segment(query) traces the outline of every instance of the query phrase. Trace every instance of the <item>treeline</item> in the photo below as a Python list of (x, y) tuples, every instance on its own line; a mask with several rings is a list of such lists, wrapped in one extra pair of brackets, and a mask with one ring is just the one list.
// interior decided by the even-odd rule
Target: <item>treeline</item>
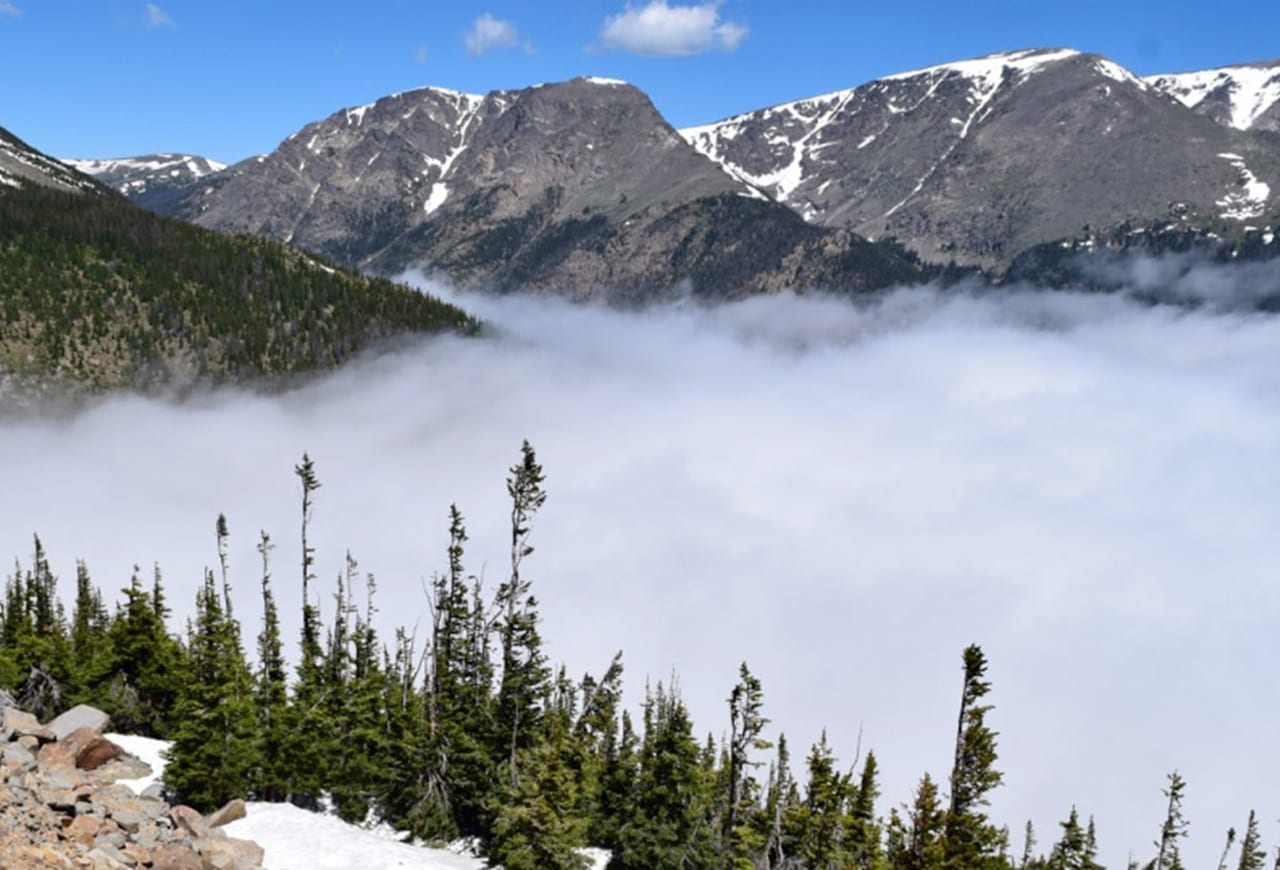
[(480, 325), (460, 309), (406, 287), (329, 266), (278, 242), (246, 235), (228, 236), (152, 214), (113, 194), (77, 194), (31, 185), (17, 188), (0, 185), (0, 373), (94, 389), (147, 386), (172, 380), (210, 382), (275, 376), (334, 367), (379, 340), (401, 334), (453, 330), (472, 334)]
[[(206, 572), (184, 633), (175, 637), (166, 627), (169, 610), (159, 570), (146, 580), (135, 570), (121, 602), (109, 611), (83, 563), (77, 566), (76, 598), (68, 618), (46, 555), (37, 538), (32, 564), (9, 577), (0, 618), (0, 684), (12, 688), (21, 704), (44, 718), (74, 703), (89, 702), (111, 712), (117, 729), (173, 740), (165, 783), (177, 798), (207, 810), (235, 796), (318, 807), (327, 800), (348, 821), (379, 817), (416, 838), (439, 842), (475, 837), (491, 863), (515, 870), (585, 868), (582, 846), (606, 847), (616, 870), (797, 868), (887, 870), (1099, 870), (1095, 825), (1072, 808), (1041, 852), (1028, 822), (1019, 855), (1012, 854), (1009, 831), (987, 817), (988, 797), (1001, 784), (986, 658), (977, 645), (964, 649), (953, 765), (943, 781), (924, 774), (910, 803), (883, 809), (874, 752), (842, 766), (824, 736), (796, 763), (785, 738), (767, 742), (762, 685), (744, 663), (729, 694), (722, 738), (700, 738), (675, 684), (649, 686), (637, 722), (623, 703), (621, 653), (599, 674), (575, 679), (546, 660), (539, 631), (538, 603), (524, 570), (535, 516), (546, 500), (543, 470), (527, 442), (506, 480), (511, 509), (509, 573), (491, 592), (465, 567), (467, 536), (463, 514), (451, 507), (446, 567), (429, 583), (425, 637), (399, 629), (388, 641), (377, 635), (376, 583), (348, 553), (327, 619), (318, 605), (315, 548), (308, 532), (321, 483), (308, 456), (295, 469), (301, 492), (297, 576), (304, 594), (296, 666), (287, 663), (273, 588), (272, 540), (259, 535), (261, 611), (253, 658), (232, 605), (226, 520), (215, 523), (217, 567)], [(1187, 827), (1180, 808), (1185, 784), (1175, 772), (1166, 786), (1167, 811), (1146, 869), (1177, 870)], [(1242, 838), (1230, 831), (1220, 867), (1263, 870), (1265, 859), (1256, 816), (1250, 812)]]

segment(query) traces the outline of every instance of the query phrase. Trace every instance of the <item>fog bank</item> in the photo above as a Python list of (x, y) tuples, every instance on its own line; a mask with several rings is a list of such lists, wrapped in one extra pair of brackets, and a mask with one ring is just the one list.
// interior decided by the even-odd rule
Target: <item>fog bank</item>
[(988, 652), (1004, 785), (992, 813), (1012, 828), (1015, 854), (1029, 816), (1046, 852), (1072, 805), (1097, 816), (1103, 863), (1124, 867), (1129, 852), (1145, 863), (1162, 820), (1164, 775), (1177, 767), (1187, 779), (1188, 865), (1215, 860), (1227, 826), (1242, 828), (1250, 807), (1273, 819), (1280, 799), (1280, 762), (1269, 749), (1280, 661), (1274, 650), (1280, 546), (1280, 318), (1149, 306), (1122, 297), (1010, 291), (980, 297), (915, 289), (858, 308), (842, 300), (777, 296), (711, 309), (675, 305), (639, 315), (523, 298), (457, 298), (496, 327), (486, 339), (437, 338), (358, 364), (280, 398), (223, 391), (178, 405), (133, 397), (112, 399), (67, 419), (0, 424), (8, 497), (0, 501), (0, 553), (29, 562), (30, 534), (40, 532), (69, 596), (79, 556), (107, 592), (125, 585), (132, 564), (162, 564), (173, 606), (186, 614), (204, 566), (215, 563), (214, 517), (225, 511), (232, 530), (237, 613), (257, 635), (257, 530), (274, 536), (276, 591), (296, 642), (299, 488), (291, 469), (307, 450), (321, 478), (313, 525), (325, 615), (346, 548), (378, 579), (384, 628), (424, 618), (423, 578), (444, 567), (448, 503), (457, 501), (472, 531), (467, 564), (495, 587), (505, 572), (506, 472), (527, 437), (539, 451), (549, 492), (524, 570), (541, 600), (548, 654), (577, 674), (600, 671), (623, 648), (631, 704), (640, 702), (644, 679), (677, 673), (700, 730), (722, 733), (738, 662), (745, 659), (763, 682), (767, 715), (788, 734), (797, 768), (824, 725), (841, 760), (850, 762), (860, 727), (885, 774), (881, 811), (906, 800), (924, 770), (946, 779), (960, 688), (960, 650), (975, 641)]

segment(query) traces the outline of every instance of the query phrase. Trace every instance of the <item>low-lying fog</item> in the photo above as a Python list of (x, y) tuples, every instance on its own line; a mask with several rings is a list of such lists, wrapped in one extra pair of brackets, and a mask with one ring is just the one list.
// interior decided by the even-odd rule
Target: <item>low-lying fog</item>
[[(679, 305), (637, 315), (524, 298), (460, 300), (499, 329), (485, 340), (436, 339), (357, 365), (282, 398), (227, 392), (178, 405), (137, 398), (115, 398), (66, 420), (0, 424), (6, 491), (0, 502), (0, 552), (29, 563), (32, 532), (41, 534), (69, 597), (79, 556), (106, 591), (125, 586), (132, 565), (160, 562), (178, 615), (188, 613), (203, 567), (215, 563), (214, 517), (225, 511), (232, 531), (237, 612), (257, 635), (257, 530), (274, 536), (276, 589), (297, 642), (299, 486), (292, 467), (309, 450), (322, 481), (313, 522), (326, 618), (346, 548), (377, 578), (384, 628), (423, 618), (422, 580), (444, 566), (448, 504), (456, 500), (470, 523), (469, 566), (497, 586), (508, 558), (506, 475), (525, 437), (538, 449), (549, 492), (524, 570), (541, 601), (547, 652), (575, 673), (598, 672), (623, 648), (631, 704), (640, 703), (645, 678), (677, 674), (701, 732), (723, 733), (738, 662), (745, 659), (764, 683), (767, 714), (789, 735), (797, 770), (824, 725), (843, 762), (851, 761), (860, 728), (884, 770), (882, 809), (906, 800), (925, 769), (946, 780), (960, 688), (960, 650), (975, 641), (988, 652), (1004, 785), (994, 797), (993, 817), (1010, 825), (1015, 854), (1029, 816), (1046, 851), (1073, 803), (1097, 819), (1104, 863), (1150, 859), (1163, 816), (1165, 773), (1178, 768), (1187, 779), (1188, 865), (1215, 860), (1227, 826), (1242, 829), (1250, 807), (1271, 821), (1280, 810), (1280, 757), (1272, 750), (1277, 710), (1280, 553), (1280, 317), (1146, 306), (1121, 297), (1015, 292), (984, 297), (904, 289), (867, 308), (825, 298), (767, 297), (711, 310)], [(1263, 829), (1270, 849), (1280, 837), (1273, 820)]]

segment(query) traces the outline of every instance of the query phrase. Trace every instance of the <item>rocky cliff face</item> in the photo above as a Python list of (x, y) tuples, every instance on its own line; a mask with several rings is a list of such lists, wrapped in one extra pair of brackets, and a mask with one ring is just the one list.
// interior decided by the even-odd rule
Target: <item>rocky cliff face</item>
[(623, 82), (587, 78), (479, 96), (432, 88), (398, 94), (365, 106), (344, 110), (300, 130), (269, 155), (241, 163), (194, 186), (174, 210), (204, 227), (274, 236), (356, 266), (390, 274), (415, 266), (445, 274), (457, 284), (505, 290), (518, 287), (637, 299), (676, 289), (720, 296), (798, 285), (857, 290), (885, 280), (918, 280), (921, 270), (898, 250), (810, 227), (694, 150), (661, 117), (644, 94)]
[(681, 131), (688, 141), (740, 179), (754, 185), (819, 225), (845, 227), (870, 237), (894, 236), (927, 260), (961, 262), (999, 269), (1031, 245), (1078, 234), (1084, 228), (1173, 215), (1182, 220), (1258, 217), (1271, 207), (1270, 190), (1280, 188), (1280, 148), (1258, 135), (1226, 128), (1192, 111), (1104, 57), (1062, 49), (1000, 54), (891, 76), (853, 89), (787, 104)]

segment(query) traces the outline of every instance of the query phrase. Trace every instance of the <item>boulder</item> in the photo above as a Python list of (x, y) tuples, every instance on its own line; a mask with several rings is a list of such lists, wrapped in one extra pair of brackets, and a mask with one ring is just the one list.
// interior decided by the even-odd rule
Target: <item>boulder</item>
[(87, 728), (100, 735), (107, 729), (110, 719), (107, 713), (90, 706), (82, 704), (68, 710), (49, 722), (46, 727), (52, 732), (58, 740), (62, 740), (76, 730), (83, 728)]
[(174, 821), (176, 829), (188, 832), (194, 840), (207, 836), (212, 830), (198, 811), (186, 805), (177, 805), (169, 808), (169, 817)]
[(31, 736), (43, 741), (51, 741), (55, 739), (55, 735), (51, 730), (40, 724), (36, 717), (31, 714), (13, 707), (6, 707), (0, 713), (0, 741), (8, 741), (26, 736)]
[(246, 817), (246, 809), (243, 799), (234, 799), (204, 819), (210, 828), (217, 828)]
[(204, 865), (199, 856), (191, 849), (172, 844), (166, 844), (151, 851), (152, 865), (152, 870), (204, 870)]
[(91, 847), (102, 826), (102, 821), (94, 816), (90, 815), (77, 815), (64, 831), (67, 838), (86, 847)]
[(114, 761), (124, 756), (124, 750), (119, 746), (106, 738), (98, 735), (78, 749), (76, 756), (76, 767), (82, 770), (96, 770), (108, 762)]
[(217, 870), (257, 870), (261, 868), (265, 853), (261, 846), (251, 841), (228, 838), (201, 839), (196, 842), (196, 847), (204, 861)]

